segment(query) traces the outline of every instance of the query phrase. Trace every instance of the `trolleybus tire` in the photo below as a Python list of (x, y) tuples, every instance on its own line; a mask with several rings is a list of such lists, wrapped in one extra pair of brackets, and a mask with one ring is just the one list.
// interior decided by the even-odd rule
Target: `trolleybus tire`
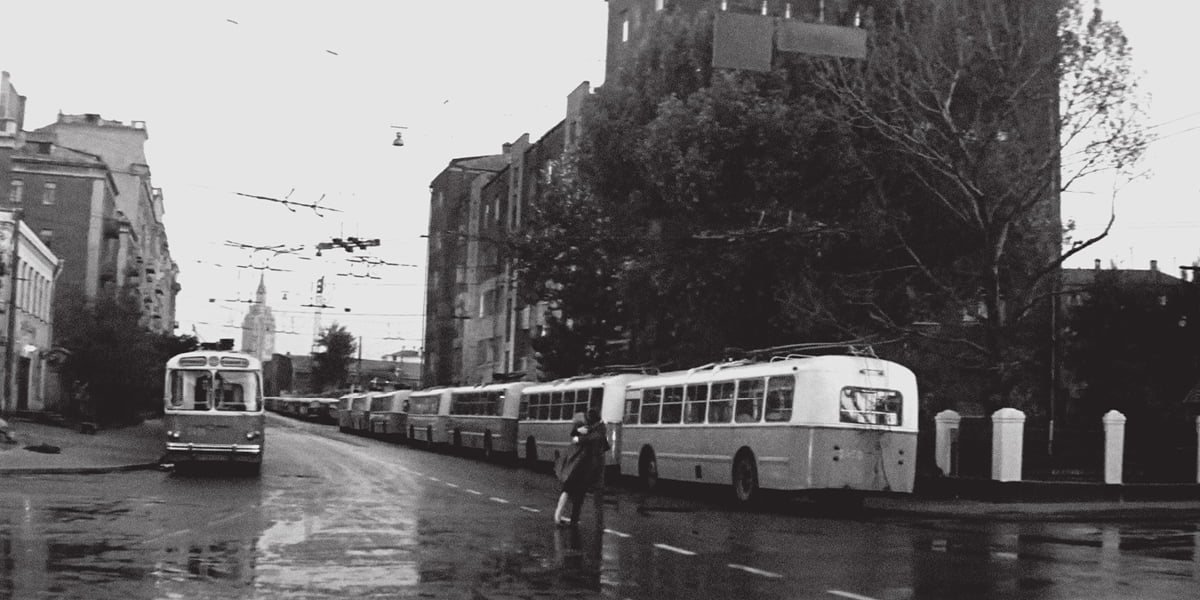
[(645, 447), (640, 454), (638, 475), (641, 486), (645, 491), (651, 491), (656, 487), (658, 479), (658, 473), (656, 456), (653, 449), (649, 447)]
[(731, 475), (734, 498), (738, 505), (745, 506), (753, 503), (760, 497), (757, 470), (753, 453), (747, 449), (743, 449), (736, 456), (733, 463)]
[(485, 460), (490, 461), (495, 458), (493, 450), (493, 439), (490, 431), (485, 431), (483, 443), (483, 456)]

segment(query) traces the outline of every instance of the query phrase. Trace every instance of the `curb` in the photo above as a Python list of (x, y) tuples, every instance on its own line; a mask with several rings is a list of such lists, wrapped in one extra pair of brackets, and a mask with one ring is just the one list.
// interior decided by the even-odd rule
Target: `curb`
[(40, 475), (49, 474), (104, 474), (118, 472), (159, 469), (160, 463), (156, 461), (152, 463), (139, 463), (109, 466), (81, 467), (52, 467), (0, 468), (0, 476)]

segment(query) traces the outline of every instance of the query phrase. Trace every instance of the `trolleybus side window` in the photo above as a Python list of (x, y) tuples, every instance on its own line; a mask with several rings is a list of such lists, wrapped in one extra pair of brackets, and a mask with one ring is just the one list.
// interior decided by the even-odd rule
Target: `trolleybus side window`
[(551, 392), (550, 399), (551, 397), (550, 406), (550, 420), (561, 420), (563, 417), (562, 396), (562, 392)]
[(763, 379), (740, 379), (737, 386), (738, 390), (735, 413), (735, 421), (739, 423), (759, 422), (762, 416), (761, 412), (764, 390)]
[(655, 387), (651, 389), (644, 389), (643, 394), (641, 408), (641, 424), (657, 424), (659, 420), (662, 390)]
[(536, 420), (548, 420), (550, 408), (549, 403), (549, 397), (547, 393), (534, 394), (530, 401), (532, 418)]
[(574, 413), (586, 413), (589, 406), (589, 389), (581, 389), (576, 391)]
[(568, 419), (572, 418), (576, 411), (576, 394), (574, 390), (567, 390), (562, 393), (561, 403), (562, 401), (561, 417), (564, 419)]
[(666, 387), (663, 392), (663, 402), (661, 414), (661, 423), (666, 424), (676, 424), (680, 423), (682, 416), (683, 402), (683, 393), (684, 389), (682, 386)]
[(794, 398), (795, 378), (791, 376), (772, 376), (767, 379), (767, 392), (765, 420), (769, 422), (788, 422), (791, 418)]
[(604, 388), (592, 388), (590, 391), (589, 408), (595, 409), (599, 411), (602, 408), (604, 392)]
[(626, 393), (624, 421), (625, 424), (635, 424), (639, 423), (641, 395), (637, 390), (631, 390)]
[(704, 423), (708, 391), (707, 385), (689, 385), (686, 389), (685, 407), (684, 414), (684, 423), (693, 424)]
[(735, 383), (731, 381), (713, 383), (708, 412), (708, 423), (726, 423), (730, 422), (733, 414), (732, 407), (732, 400), (735, 394)]

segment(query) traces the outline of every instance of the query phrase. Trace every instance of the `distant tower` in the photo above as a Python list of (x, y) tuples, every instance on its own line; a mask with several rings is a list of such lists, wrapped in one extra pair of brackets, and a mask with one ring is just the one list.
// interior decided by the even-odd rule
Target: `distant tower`
[(266, 305), (266, 291), (264, 278), (260, 274), (260, 281), (257, 289), (255, 302), (251, 305), (242, 325), (242, 351), (263, 361), (270, 360), (274, 352), (276, 327), (270, 307)]

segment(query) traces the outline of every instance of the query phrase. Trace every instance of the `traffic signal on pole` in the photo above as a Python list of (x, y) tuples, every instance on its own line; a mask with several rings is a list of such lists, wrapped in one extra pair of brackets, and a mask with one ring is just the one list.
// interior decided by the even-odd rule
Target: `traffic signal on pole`
[(324, 277), (322, 277), (317, 280), (316, 291), (318, 294), (323, 293), (324, 283)]

